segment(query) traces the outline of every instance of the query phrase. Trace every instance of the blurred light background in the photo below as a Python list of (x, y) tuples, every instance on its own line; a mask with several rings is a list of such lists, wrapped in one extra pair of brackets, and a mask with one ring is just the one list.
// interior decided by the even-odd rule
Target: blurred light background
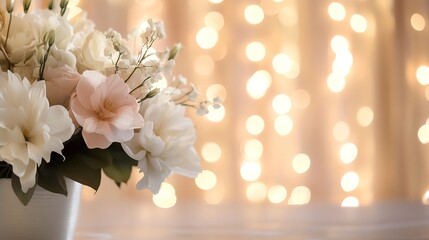
[(179, 56), (174, 74), (182, 75), (200, 87), (200, 93), (210, 98), (218, 95), (224, 101), (221, 109), (215, 110), (205, 117), (200, 117), (190, 110), (189, 115), (195, 122), (198, 134), (196, 149), (201, 154), (203, 171), (196, 180), (173, 176), (169, 178), (158, 195), (152, 197), (150, 191), (134, 191), (138, 176), (119, 192), (113, 183), (104, 181), (99, 193), (84, 189), (83, 201), (106, 201), (118, 199), (120, 195), (141, 200), (162, 208), (170, 208), (181, 202), (191, 201), (209, 204), (237, 203), (291, 205), (314, 203), (327, 203), (347, 207), (364, 206), (379, 202), (395, 200), (420, 202), (429, 205), (429, 164), (428, 159), (429, 125), (429, 65), (428, 30), (425, 25), (428, 20), (429, 2), (424, 0), (194, 0), (83, 0), (72, 3), (85, 10), (103, 32), (111, 27), (125, 34), (147, 19), (164, 20), (168, 39), (157, 42), (159, 50), (180, 41), (185, 47)]

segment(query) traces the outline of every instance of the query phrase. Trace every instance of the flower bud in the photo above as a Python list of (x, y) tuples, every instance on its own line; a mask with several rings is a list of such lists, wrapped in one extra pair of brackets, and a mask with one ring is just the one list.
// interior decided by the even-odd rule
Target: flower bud
[(176, 44), (175, 45), (171, 50), (170, 49), (168, 60), (175, 59), (178, 54), (183, 47), (184, 46), (180, 43)]
[(24, 0), (23, 3), (24, 14), (25, 13), (27, 13), (30, 7), (32, 1), (30, 0)]
[(8, 12), (8, 13), (12, 13), (13, 11), (14, 5), (13, 7), (14, 1), (15, 0), (6, 0), (6, 8)]
[(53, 6), (54, 8), (53, 4), (53, 0), (50, 0), (48, 4), (48, 8), (49, 10), (53, 10)]
[(55, 30), (50, 30), (48, 34), (48, 42), (49, 46), (52, 46), (54, 44), (55, 40)]
[(61, 8), (67, 8), (67, 6), (69, 2), (69, 0), (61, 0), (60, 5)]

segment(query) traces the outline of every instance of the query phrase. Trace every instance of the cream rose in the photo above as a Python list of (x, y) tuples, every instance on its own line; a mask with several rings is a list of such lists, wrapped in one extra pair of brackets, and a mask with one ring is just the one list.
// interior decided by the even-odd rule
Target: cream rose
[(107, 64), (107, 59), (108, 59), (105, 55), (105, 50), (108, 46), (106, 37), (102, 33), (98, 31), (94, 31), (94, 32), (87, 36), (83, 44), (81, 50), (80, 48), (76, 54), (77, 56), (77, 67), (78, 71), (82, 73), (86, 70), (96, 70), (104, 73), (104, 70)]

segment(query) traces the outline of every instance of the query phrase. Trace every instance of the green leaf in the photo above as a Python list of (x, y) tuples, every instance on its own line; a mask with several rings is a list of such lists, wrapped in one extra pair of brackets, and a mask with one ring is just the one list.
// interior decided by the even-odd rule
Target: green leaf
[(101, 169), (95, 169), (89, 166), (86, 162), (88, 158), (82, 156), (82, 154), (76, 154), (76, 155), (68, 157), (61, 166), (62, 171), (66, 177), (67, 177), (82, 184), (90, 187), (97, 191), (99, 187), (101, 180)]
[(78, 157), (86, 164), (90, 167), (94, 169), (100, 169), (109, 165), (112, 163), (112, 157), (109, 151), (105, 149), (87, 149), (87, 150), (77, 154), (77, 158)]
[(118, 143), (114, 143), (107, 149), (110, 151), (112, 158), (112, 163), (108, 166), (103, 168), (104, 173), (109, 177), (114, 180), (119, 187), (121, 182), (125, 183), (129, 180), (133, 166), (136, 162), (135, 160), (129, 157)]
[(51, 192), (61, 194), (67, 196), (67, 188), (64, 177), (61, 172), (58, 165), (55, 160), (50, 160), (52, 161), (48, 164), (44, 162), (42, 164), (38, 169), (38, 185), (47, 190)]
[[(12, 188), (16, 195), (23, 205), (27, 205), (31, 199), (34, 193), (35, 189), (37, 185), (36, 185), (32, 188), (30, 188), (25, 194), (22, 190), (22, 187), (19, 179), (14, 173), (11, 178)], [(37, 175), (36, 177), (36, 183), (37, 181)]]
[(0, 161), (0, 178), (11, 178), (12, 172), (12, 166), (6, 163), (7, 162)]
[(79, 135), (75, 135), (70, 142), (67, 142), (66, 146), (63, 151), (63, 155), (65, 156), (66, 161), (72, 158), (78, 158), (84, 162), (85, 164), (94, 169), (100, 169), (111, 164), (112, 160), (112, 156), (111, 156), (110, 152), (105, 149), (88, 149), (84, 140), (80, 132)]

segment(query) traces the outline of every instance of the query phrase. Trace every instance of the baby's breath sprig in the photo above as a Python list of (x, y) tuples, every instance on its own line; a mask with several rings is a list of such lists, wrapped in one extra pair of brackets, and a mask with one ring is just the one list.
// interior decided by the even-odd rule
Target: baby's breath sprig
[(148, 42), (144, 43), (142, 47), (138, 58), (137, 63), (133, 70), (130, 74), (125, 81), (126, 82), (128, 82), (137, 69), (139, 69), (143, 61), (148, 57), (152, 55), (153, 54), (148, 54), (149, 49), (150, 49), (157, 38), (156, 33), (153, 33), (150, 38)]
[(115, 71), (113, 72), (117, 73), (120, 69), (120, 65), (119, 67), (120, 61), (121, 59), (129, 57), (130, 53), (126, 45), (126, 44), (125, 40), (121, 37), (121, 34), (116, 31), (112, 29), (109, 29), (105, 34), (106, 38), (110, 40), (113, 47), (113, 50), (117, 52), (119, 54), (118, 55), (115, 61), (113, 58), (114, 52), (113, 53), (110, 49), (109, 51), (110, 59), (112, 60), (112, 64), (114, 64)]
[(197, 88), (192, 84), (188, 84), (187, 80), (183, 77), (179, 75), (178, 80), (174, 81), (173, 87), (179, 90), (181, 92), (173, 94), (172, 100), (176, 104), (181, 105), (186, 107), (190, 107), (196, 109), (198, 115), (206, 115), (209, 111), (208, 107), (211, 106), (215, 109), (217, 109), (221, 107), (222, 100), (218, 97), (216, 97), (211, 100), (198, 100), (200, 94)]

